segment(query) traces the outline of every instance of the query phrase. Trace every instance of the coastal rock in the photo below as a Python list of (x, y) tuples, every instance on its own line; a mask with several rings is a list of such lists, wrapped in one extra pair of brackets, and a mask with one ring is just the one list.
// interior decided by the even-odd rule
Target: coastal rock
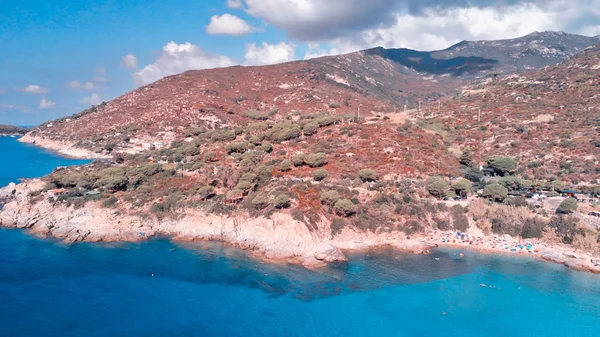
[(346, 257), (340, 249), (332, 246), (328, 246), (330, 247), (326, 248), (322, 251), (316, 253), (314, 257), (316, 259), (320, 261), (329, 262), (338, 262), (347, 261)]
[(324, 267), (328, 264), (323, 261), (317, 259), (313, 257), (309, 257), (302, 260), (302, 266), (309, 269), (315, 269)]
[(560, 264), (565, 264), (566, 260), (566, 258), (561, 254), (557, 252), (549, 250), (545, 250), (547, 251), (540, 252), (540, 257), (545, 260), (548, 261)]

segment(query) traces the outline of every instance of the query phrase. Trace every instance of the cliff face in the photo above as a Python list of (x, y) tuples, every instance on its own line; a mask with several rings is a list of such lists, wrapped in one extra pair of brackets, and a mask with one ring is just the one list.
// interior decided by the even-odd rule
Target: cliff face
[(142, 241), (157, 236), (165, 236), (177, 241), (191, 241), (206, 240), (219, 241), (252, 251), (256, 255), (269, 261), (295, 263), (310, 268), (318, 267), (330, 262), (347, 261), (340, 249), (366, 249), (387, 245), (392, 245), (399, 249), (417, 253), (427, 252), (433, 245), (424, 242), (408, 241), (400, 233), (360, 234), (353, 231), (347, 231), (333, 239), (330, 233), (329, 223), (324, 219), (318, 223), (317, 230), (310, 231), (305, 224), (284, 213), (274, 213), (269, 218), (261, 217), (251, 217), (243, 213), (225, 216), (221, 216), (190, 209), (184, 210), (175, 218), (160, 219), (139, 215), (124, 214), (113, 209), (103, 207), (100, 203), (88, 204), (81, 208), (77, 208), (60, 203), (51, 203), (45, 198), (33, 204), (29, 197), (31, 192), (39, 190), (45, 183), (37, 179), (33, 179), (18, 185), (13, 185), (0, 190), (0, 197), (11, 197), (0, 213), (0, 227), (27, 229), (32, 233), (44, 237), (48, 236), (68, 242), (87, 242)]
[[(326, 262), (341, 261), (345, 260), (344, 255), (325, 238), (310, 232), (304, 224), (297, 221), (286, 214), (273, 214), (269, 219), (261, 217), (251, 218), (243, 214), (235, 216), (221, 216), (208, 214), (193, 210), (185, 210), (177, 218), (161, 219), (132, 215), (125, 215), (112, 209), (102, 207), (101, 204), (89, 204), (82, 208), (69, 207), (64, 204), (53, 204), (44, 199), (32, 204), (28, 197), (29, 193), (39, 189), (44, 183), (38, 180), (33, 180), (3, 190), (3, 194), (12, 194), (11, 200), (5, 205), (0, 215), (0, 227), (29, 229), (32, 233), (42, 236), (49, 236), (69, 242), (86, 242), (141, 241), (158, 235), (169, 237), (177, 241), (211, 240), (220, 241), (251, 250), (261, 257), (271, 260), (296, 262), (311, 267)], [(14, 188), (15, 193), (9, 190)]]

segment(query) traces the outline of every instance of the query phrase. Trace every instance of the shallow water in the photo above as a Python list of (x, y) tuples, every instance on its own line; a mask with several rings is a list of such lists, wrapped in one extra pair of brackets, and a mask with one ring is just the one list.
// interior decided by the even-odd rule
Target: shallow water
[[(414, 255), (385, 250), (369, 253), (348, 253), (351, 262), (333, 265), (315, 272), (292, 266), (266, 264), (251, 258), (245, 252), (215, 243), (179, 244), (158, 240), (135, 244), (66, 244), (36, 239), (19, 230), (0, 230), (0, 336), (11, 336), (305, 336), (600, 336), (600, 276), (568, 270), (562, 266), (509, 256), (483, 255), (467, 251), (463, 259), (453, 250), (437, 251), (430, 255)], [(38, 151), (25, 146), (22, 151)]]

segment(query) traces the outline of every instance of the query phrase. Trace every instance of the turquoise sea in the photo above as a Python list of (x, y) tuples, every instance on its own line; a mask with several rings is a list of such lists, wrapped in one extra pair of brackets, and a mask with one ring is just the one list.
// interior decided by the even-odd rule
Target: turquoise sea
[[(175, 244), (165, 240), (155, 240), (138, 244), (66, 244), (36, 239), (19, 230), (0, 230), (0, 336), (600, 336), (600, 276), (568, 270), (564, 267), (523, 258), (485, 255), (468, 252), (461, 258), (458, 251), (445, 250), (419, 256), (384, 250), (378, 252), (349, 254), (350, 261), (313, 272), (292, 266), (266, 264), (251, 258), (242, 251), (224, 247), (216, 243)], [(14, 181), (19, 177), (46, 174), (53, 166), (73, 164), (37, 149), (0, 137), (3, 153), (0, 163), (0, 182)]]

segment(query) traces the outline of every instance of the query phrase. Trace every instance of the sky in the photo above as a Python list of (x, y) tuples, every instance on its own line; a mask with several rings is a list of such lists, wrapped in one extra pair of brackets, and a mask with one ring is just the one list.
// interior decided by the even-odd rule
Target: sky
[(536, 31), (556, 30), (591, 36), (600, 35), (600, 0), (180, 0), (176, 1), (142, 0), (12, 0), (0, 0), (0, 124), (31, 126), (79, 112), (164, 77), (192, 69), (201, 69), (241, 65), (263, 65), (350, 52), (378, 46), (424, 50), (444, 49), (463, 40), (482, 40), (514, 38)]

